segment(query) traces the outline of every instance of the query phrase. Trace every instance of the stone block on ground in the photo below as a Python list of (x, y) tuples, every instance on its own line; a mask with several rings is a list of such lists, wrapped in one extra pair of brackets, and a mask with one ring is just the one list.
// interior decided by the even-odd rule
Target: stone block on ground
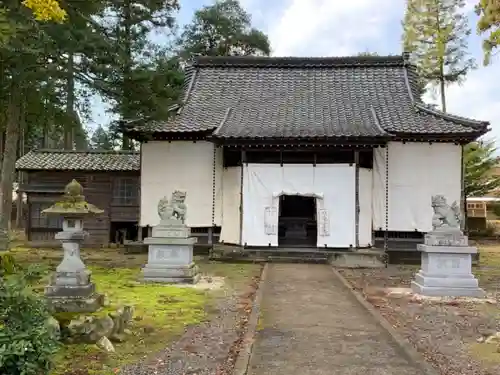
[(54, 318), (59, 319), (61, 325), (63, 338), (68, 342), (73, 343), (97, 343), (102, 337), (106, 337), (112, 341), (123, 342), (126, 338), (126, 333), (133, 319), (134, 309), (130, 306), (124, 306), (116, 309), (115, 311), (109, 312), (102, 311), (90, 315), (86, 314), (82, 314), (68, 321), (63, 316), (56, 314)]
[(337, 253), (330, 255), (328, 260), (331, 265), (335, 267), (344, 268), (380, 268), (385, 267), (384, 256), (385, 256), (384, 252), (378, 251), (350, 251), (343, 253)]

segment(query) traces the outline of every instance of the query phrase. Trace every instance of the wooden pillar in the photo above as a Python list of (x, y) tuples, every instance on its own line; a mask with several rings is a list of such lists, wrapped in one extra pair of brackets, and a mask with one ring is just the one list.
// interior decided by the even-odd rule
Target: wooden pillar
[(212, 225), (208, 230), (208, 244), (212, 247), (214, 243), (213, 238), (213, 230), (215, 226), (215, 221), (216, 199), (216, 175), (217, 153), (217, 147), (214, 143), (213, 148), (213, 159), (212, 182), (212, 204), (211, 221), (211, 225)]
[(32, 240), (31, 221), (32, 210), (31, 203), (28, 192), (27, 194), (27, 199), (26, 203), (27, 207), (27, 214), (25, 228), (25, 236), (28, 242)]
[(465, 172), (464, 153), (464, 146), (462, 143), (461, 148), (461, 210), (463, 211), (462, 216), (461, 229), (465, 235), (468, 231), (467, 220), (468, 216), (467, 207), (467, 198), (465, 188), (465, 176), (466, 170)]
[(214, 244), (213, 237), (213, 232), (214, 226), (208, 228), (208, 243), (209, 245), (213, 245)]
[(385, 207), (385, 220), (384, 243), (384, 251), (386, 254), (386, 268), (388, 264), (387, 261), (388, 242), (389, 212), (389, 145), (386, 145), (385, 150)]
[(359, 249), (359, 230), (360, 214), (359, 183), (359, 176), (360, 172), (359, 167), (360, 169), (359, 162), (359, 150), (354, 150), (355, 173), (355, 249)]
[(239, 241), (241, 246), (244, 246), (242, 233), (243, 229), (243, 181), (244, 165), (247, 163), (246, 152), (245, 150), (241, 150), (241, 158), (240, 179), (240, 213), (239, 217), (240, 223), (239, 222), (240, 231), (239, 235), (240, 241)]
[(142, 242), (143, 240), (143, 227), (139, 225), (138, 226), (138, 234), (137, 238), (138, 242)]

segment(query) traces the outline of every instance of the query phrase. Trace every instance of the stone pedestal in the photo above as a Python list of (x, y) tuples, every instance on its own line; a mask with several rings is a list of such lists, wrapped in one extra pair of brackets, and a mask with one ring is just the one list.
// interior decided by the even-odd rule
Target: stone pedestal
[(198, 267), (193, 263), (193, 246), (197, 240), (195, 237), (191, 237), (190, 229), (186, 226), (175, 221), (172, 222), (164, 221), (152, 229), (152, 237), (144, 238), (144, 244), (148, 244), (148, 262), (142, 270), (144, 281), (148, 282), (171, 283), (196, 283), (199, 279)]
[(418, 250), (422, 252), (421, 270), (416, 275), (414, 280), (411, 285), (413, 292), (419, 294), (426, 296), (473, 297), (484, 297), (484, 291), (478, 287), (478, 281), (472, 273), (472, 260), (471, 255), (477, 253), (477, 248), (468, 245), (468, 241), (467, 236), (464, 236), (459, 229), (450, 229), (446, 229), (433, 231), (425, 236), (425, 244), (418, 244)]

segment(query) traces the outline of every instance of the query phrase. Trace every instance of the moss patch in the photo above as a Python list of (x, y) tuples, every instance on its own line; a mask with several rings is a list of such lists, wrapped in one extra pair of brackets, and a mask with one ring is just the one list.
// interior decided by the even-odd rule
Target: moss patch
[(477, 359), (486, 362), (490, 364), (500, 364), (500, 353), (497, 352), (497, 344), (491, 343), (493, 344), (481, 343), (473, 343), (469, 348), (472, 355)]
[(140, 275), (140, 269), (126, 269), (122, 268), (110, 269), (95, 267), (90, 267), (93, 279), (101, 293), (106, 293), (112, 305), (94, 314), (106, 314), (120, 305), (133, 305), (135, 310), (134, 320), (130, 326), (131, 333), (125, 342), (114, 344), (117, 353), (109, 354), (101, 352), (95, 345), (79, 344), (65, 346), (57, 358), (57, 366), (52, 375), (70, 374), (105, 374), (109, 370), (111, 374), (114, 369), (165, 347), (169, 340), (183, 332), (186, 326), (199, 323), (205, 318), (204, 306), (210, 298), (208, 294), (189, 288), (181, 288), (168, 285), (142, 284), (137, 281)]
[[(182, 334), (186, 326), (200, 323), (216, 313), (216, 302), (218, 298), (225, 298), (227, 294), (222, 290), (206, 292), (191, 288), (157, 284), (143, 284), (138, 282), (141, 268), (147, 261), (147, 254), (126, 254), (120, 249), (83, 249), (80, 254), (92, 272), (92, 279), (96, 284), (98, 291), (107, 295), (110, 305), (101, 311), (94, 313), (98, 315), (115, 309), (121, 305), (134, 305), (134, 320), (129, 328), (131, 332), (124, 343), (114, 343), (116, 353), (105, 353), (93, 344), (76, 344), (64, 346), (56, 358), (56, 367), (50, 375), (106, 375), (115, 374), (118, 368), (126, 364), (142, 359), (166, 347), (177, 337)], [(195, 257), (203, 275), (224, 277), (225, 287), (243, 293), (252, 283), (253, 278), (260, 275), (261, 266), (257, 264), (228, 264), (211, 262), (202, 257)], [(24, 247), (17, 247), (11, 251), (19, 265), (40, 264), (52, 270), (60, 263), (63, 253), (62, 249), (31, 249)], [(45, 273), (34, 288), (38, 292), (43, 293), (43, 288), (47, 283), (50, 273)], [(60, 318), (74, 318), (71, 316), (61, 316)]]

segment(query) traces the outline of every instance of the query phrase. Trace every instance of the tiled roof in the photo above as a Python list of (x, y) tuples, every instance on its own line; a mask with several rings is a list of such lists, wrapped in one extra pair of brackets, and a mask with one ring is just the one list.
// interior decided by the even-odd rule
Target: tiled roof
[(140, 171), (140, 153), (131, 151), (79, 151), (57, 150), (38, 150), (31, 151), (16, 161), (16, 170), (69, 170), (92, 171)]
[(189, 83), (185, 91), (184, 104), (173, 119), (167, 122), (156, 122), (129, 128), (133, 131), (158, 132), (181, 132), (214, 131), (214, 136), (222, 138), (295, 138), (340, 137), (388, 137), (400, 134), (429, 134), (474, 137), (486, 132), (488, 123), (446, 114), (426, 107), (421, 101), (415, 88), (416, 77), (412, 68), (403, 56), (358, 56), (354, 57), (314, 58), (238, 57), (200, 57), (195, 60), (188, 76)]

